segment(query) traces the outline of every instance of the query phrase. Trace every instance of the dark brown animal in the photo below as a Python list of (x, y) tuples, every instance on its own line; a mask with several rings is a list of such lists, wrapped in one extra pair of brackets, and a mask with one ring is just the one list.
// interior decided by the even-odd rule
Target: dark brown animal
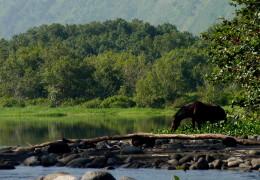
[(171, 125), (171, 130), (175, 130), (179, 127), (181, 120), (185, 119), (186, 118), (191, 118), (193, 127), (195, 128), (195, 122), (196, 124), (197, 122), (199, 130), (201, 128), (201, 124), (207, 121), (214, 122), (221, 120), (227, 120), (225, 111), (219, 106), (215, 104), (205, 104), (199, 101), (197, 101), (193, 103), (190, 103), (182, 107), (173, 117)]

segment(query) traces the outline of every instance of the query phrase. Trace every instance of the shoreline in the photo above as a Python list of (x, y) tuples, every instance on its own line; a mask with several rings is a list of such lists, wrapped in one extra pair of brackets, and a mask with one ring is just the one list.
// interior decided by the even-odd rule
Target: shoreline
[[(229, 142), (217, 139), (157, 139), (153, 139), (145, 137), (139, 137), (136, 139), (132, 138), (132, 141), (128, 139), (124, 140), (102, 140), (98, 142), (92, 143), (79, 140), (72, 142), (66, 139), (48, 144), (45, 146), (34, 147), (29, 149), (23, 148), (16, 149), (11, 147), (0, 148), (0, 169), (14, 169), (17, 165), (32, 166), (42, 166), (47, 167), (56, 166), (60, 167), (64, 166), (74, 168), (88, 168), (111, 169), (120, 167), (125, 168), (150, 168), (174, 170), (181, 169), (186, 170), (219, 169), (226, 170), (255, 171), (260, 171), (260, 145), (242, 145), (237, 143), (232, 137), (228, 138)], [(260, 143), (260, 134), (254, 136), (242, 136)]]

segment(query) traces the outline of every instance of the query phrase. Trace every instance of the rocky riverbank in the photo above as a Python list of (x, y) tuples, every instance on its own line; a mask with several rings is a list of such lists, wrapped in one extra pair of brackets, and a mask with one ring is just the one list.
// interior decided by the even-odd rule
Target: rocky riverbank
[[(87, 143), (81, 140), (72, 143), (68, 140), (64, 139), (49, 146), (29, 149), (24, 148), (16, 149), (13, 147), (5, 147), (0, 149), (0, 169), (14, 169), (17, 165), (34, 166), (64, 166), (74, 168), (92, 168), (113, 169), (118, 167), (129, 168), (153, 168), (174, 170), (177, 169), (189, 170), (224, 169), (233, 169), (243, 171), (260, 171), (260, 145), (239, 145), (234, 138), (228, 137), (221, 140), (215, 139), (194, 140), (172, 139), (157, 139), (151, 138), (137, 137), (130, 140), (125, 140), (121, 141), (109, 140), (102, 141), (95, 143)], [(89, 171), (87, 176), (83, 174), (82, 179), (88, 179), (83, 177), (106, 176), (110, 175), (94, 171)], [(64, 173), (50, 174), (47, 179), (56, 179), (52, 177), (63, 176), (72, 178), (74, 176)], [(244, 139), (251, 139), (256, 141), (260, 141), (260, 136), (243, 136)]]

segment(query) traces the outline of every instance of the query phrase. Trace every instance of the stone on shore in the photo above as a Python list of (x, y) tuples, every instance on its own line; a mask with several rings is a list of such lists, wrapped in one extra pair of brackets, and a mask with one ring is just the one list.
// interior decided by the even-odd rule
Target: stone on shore
[(61, 159), (60, 158), (60, 162), (64, 163), (65, 164), (66, 164), (73, 160), (74, 159), (79, 158), (77, 157), (81, 157), (77, 154), (72, 154), (70, 155), (65, 157)]
[(244, 162), (240, 157), (232, 157), (228, 159), (227, 158), (228, 165), (227, 163), (228, 167), (238, 167), (239, 165), (240, 164)]
[(222, 142), (226, 147), (236, 147), (237, 146), (237, 142), (234, 138), (230, 137), (227, 137), (223, 139)]
[(42, 156), (40, 161), (42, 166), (48, 167), (46, 166), (51, 166), (55, 165), (58, 161), (56, 157), (54, 155), (50, 154), (51, 155), (44, 155)]
[(209, 168), (209, 166), (207, 161), (202, 157), (201, 157), (195, 165), (197, 169), (202, 170), (210, 169)]
[(67, 153), (71, 151), (71, 150), (68, 144), (64, 142), (58, 142), (51, 144), (48, 149), (48, 152), (51, 153), (59, 154), (62, 153)]
[(67, 173), (63, 172), (55, 172), (57, 173), (50, 174), (43, 177), (40, 177), (32, 180), (77, 180), (77, 178)]
[(252, 159), (251, 164), (252, 164), (252, 168), (257, 170), (258, 169), (260, 168), (260, 158), (256, 158), (258, 159)]
[(40, 163), (38, 157), (39, 156), (33, 156), (26, 158), (23, 163), (24, 165), (31, 166), (35, 166), (40, 165)]
[(121, 151), (121, 154), (143, 154), (143, 150), (141, 148), (133, 146), (128, 146), (124, 147)]
[(78, 168), (85, 167), (86, 164), (91, 162), (93, 160), (89, 158), (78, 158), (73, 160), (72, 160), (65, 166), (69, 167)]
[(103, 171), (90, 171), (86, 172), (82, 177), (81, 180), (116, 180), (110, 173)]

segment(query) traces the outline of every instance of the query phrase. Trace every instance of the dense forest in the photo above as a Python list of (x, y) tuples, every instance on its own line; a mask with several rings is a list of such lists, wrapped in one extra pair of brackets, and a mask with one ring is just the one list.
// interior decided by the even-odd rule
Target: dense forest
[(191, 0), (162, 0), (97, 0), (68, 0), (70, 1), (61, 0), (0, 0), (0, 37), (7, 39), (9, 39), (15, 34), (22, 33), (33, 27), (45, 24), (49, 25), (55, 23), (59, 23), (63, 25), (68, 24), (85, 24), (94, 21), (103, 22), (107, 20), (114, 20), (118, 18), (123, 18), (128, 21), (136, 18), (155, 25), (163, 24), (165, 22), (173, 24), (181, 31), (188, 31), (197, 35), (201, 32), (205, 31), (210, 25), (217, 22), (217, 18), (222, 17), (231, 19), (234, 15), (234, 7), (228, 5), (231, 0)]
[(0, 93), (2, 106), (10, 106), (10, 99), (19, 100), (20, 104), (37, 104), (49, 102), (51, 106), (62, 105), (72, 105), (84, 103), (86, 107), (131, 107), (137, 105), (141, 107), (157, 107), (178, 106), (190, 101), (200, 99), (207, 102), (213, 102), (221, 104), (229, 104), (236, 88), (231, 84), (224, 86), (220, 84), (214, 87), (204, 78), (207, 73), (211, 72), (214, 67), (208, 63), (208, 57), (203, 48), (209, 44), (187, 32), (180, 32), (174, 25), (167, 23), (160, 25), (154, 26), (149, 23), (135, 19), (130, 22), (123, 19), (77, 25), (70, 25), (52, 24), (31, 28), (27, 32), (16, 35), (10, 40), (0, 40)]

